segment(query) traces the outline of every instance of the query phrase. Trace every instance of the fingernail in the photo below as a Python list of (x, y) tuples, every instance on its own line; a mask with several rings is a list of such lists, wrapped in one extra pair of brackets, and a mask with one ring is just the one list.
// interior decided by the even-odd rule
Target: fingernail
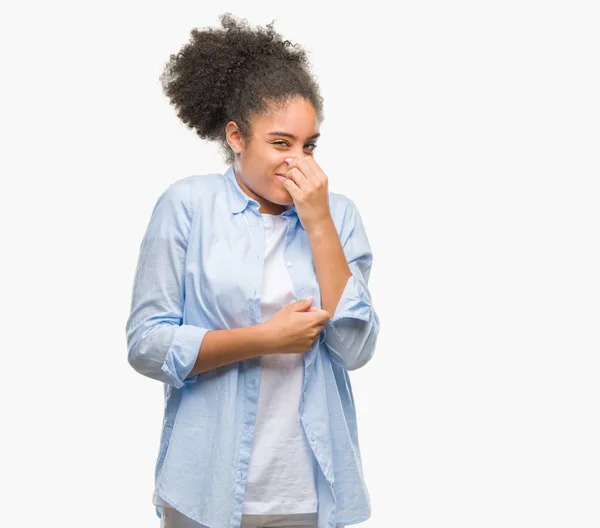
[(287, 158), (284, 160), (288, 163), (289, 163), (294, 159), (292, 158)]

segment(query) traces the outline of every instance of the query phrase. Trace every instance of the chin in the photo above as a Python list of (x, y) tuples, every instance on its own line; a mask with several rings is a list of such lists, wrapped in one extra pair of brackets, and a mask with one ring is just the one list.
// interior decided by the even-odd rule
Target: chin
[[(267, 199), (273, 203), (276, 204), (284, 206), (289, 206), (294, 204), (293, 200), (289, 194), (284, 188), (282, 193), (278, 193), (278, 195), (272, 196), (268, 198)], [(281, 196), (284, 192), (286, 196), (287, 195), (285, 199), (282, 199)]]

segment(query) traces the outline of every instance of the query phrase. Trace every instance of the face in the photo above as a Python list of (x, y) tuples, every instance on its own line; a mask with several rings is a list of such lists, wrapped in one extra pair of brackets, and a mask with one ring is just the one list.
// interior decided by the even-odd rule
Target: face
[(284, 176), (289, 168), (285, 158), (293, 158), (313, 155), (319, 134), (316, 114), (312, 104), (302, 98), (296, 98), (285, 107), (272, 113), (268, 116), (255, 119), (252, 123), (252, 139), (248, 144), (244, 144), (234, 121), (228, 123), (226, 129), (228, 142), (236, 154), (234, 169), (237, 181), (246, 194), (261, 204), (259, 212), (266, 214), (280, 214), (286, 210), (288, 205), (293, 205), (292, 197), (286, 189), (277, 174)]

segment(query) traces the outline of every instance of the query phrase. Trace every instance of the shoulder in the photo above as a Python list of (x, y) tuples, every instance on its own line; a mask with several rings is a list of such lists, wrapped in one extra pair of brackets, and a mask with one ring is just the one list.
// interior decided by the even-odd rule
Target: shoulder
[(219, 173), (207, 173), (209, 174), (185, 176), (172, 182), (163, 193), (172, 201), (182, 204), (189, 210), (191, 215), (202, 207), (203, 202), (212, 203), (216, 195), (225, 190), (225, 179), (223, 175)]
[(168, 189), (175, 193), (188, 194), (192, 199), (197, 195), (205, 195), (206, 193), (210, 193), (214, 190), (218, 190), (224, 186), (224, 175), (217, 173), (209, 173), (202, 175), (192, 175), (180, 178), (172, 182)]
[(329, 197), (330, 209), (332, 213), (340, 213), (344, 214), (348, 208), (354, 205), (353, 201), (345, 195), (340, 193), (329, 191)]
[(349, 222), (347, 221), (352, 219), (355, 209), (355, 204), (351, 199), (343, 194), (329, 191), (329, 201), (331, 214), (338, 231), (341, 232), (343, 226)]

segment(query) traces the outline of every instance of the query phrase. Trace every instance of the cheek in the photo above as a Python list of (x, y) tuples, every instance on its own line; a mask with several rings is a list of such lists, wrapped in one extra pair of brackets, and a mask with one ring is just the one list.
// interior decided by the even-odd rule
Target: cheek
[(270, 168), (272, 173), (274, 173), (282, 168), (285, 164), (286, 153), (277, 149), (278, 148), (271, 147), (264, 149), (262, 157), (264, 161), (264, 164)]

